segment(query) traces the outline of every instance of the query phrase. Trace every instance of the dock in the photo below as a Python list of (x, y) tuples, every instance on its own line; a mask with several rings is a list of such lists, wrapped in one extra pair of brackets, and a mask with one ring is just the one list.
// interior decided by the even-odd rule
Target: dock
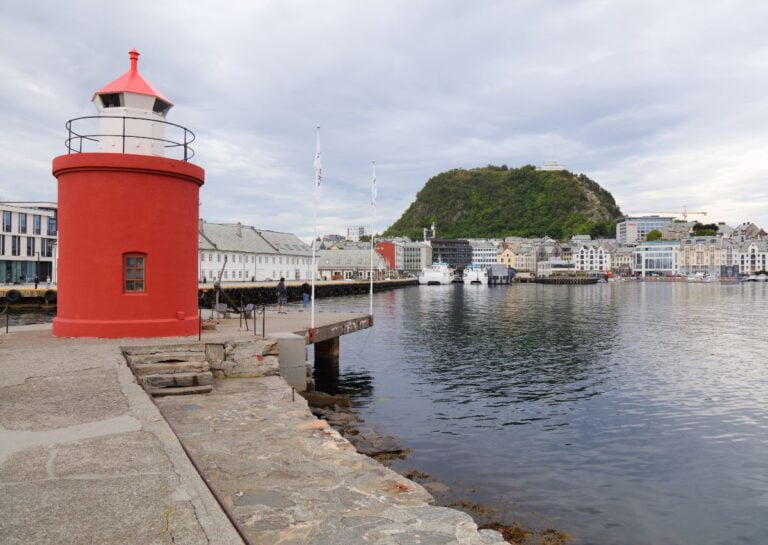
[[(432, 506), (433, 499), (426, 489), (359, 453), (326, 422), (313, 416), (307, 405), (276, 372), (268, 376), (214, 379), (208, 393), (158, 398), (149, 396), (126, 361), (125, 352), (140, 353), (147, 343), (160, 351), (192, 350), (208, 357), (207, 345), (224, 345), (238, 361), (271, 368), (245, 348), (256, 347), (273, 359), (284, 357), (271, 343), (243, 327), (238, 318), (219, 319), (215, 330), (203, 330), (200, 341), (195, 337), (144, 339), (60, 339), (51, 336), (50, 324), (12, 327), (9, 334), (0, 334), (0, 452), (0, 536), (7, 545), (165, 543), (228, 545), (282, 545), (379, 542), (436, 543), (455, 545), (503, 545), (500, 533), (479, 529), (470, 516), (454, 509)], [(315, 328), (317, 345), (372, 325), (368, 315), (344, 313), (318, 313)], [(311, 342), (308, 313), (266, 316), (267, 337), (292, 336), (305, 344)], [(159, 365), (174, 366), (173, 360), (160, 358)]]
[[(222, 282), (221, 287), (231, 300), (248, 304), (276, 304), (276, 282)], [(40, 284), (37, 289), (30, 285), (0, 285), (0, 303), (39, 305), (55, 305), (57, 296), (57, 287)], [(315, 284), (315, 298), (325, 298), (369, 293), (370, 283), (366, 281), (320, 281)], [(416, 278), (374, 281), (374, 291), (379, 292), (419, 285)], [(205, 307), (210, 308), (213, 298), (214, 288), (213, 283), (200, 283), (198, 287), (199, 299)], [(302, 297), (302, 281), (286, 281), (289, 301), (300, 301)]]

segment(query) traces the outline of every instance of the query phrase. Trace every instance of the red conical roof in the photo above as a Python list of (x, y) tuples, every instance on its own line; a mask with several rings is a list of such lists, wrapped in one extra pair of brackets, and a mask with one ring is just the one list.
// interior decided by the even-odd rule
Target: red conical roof
[(147, 95), (156, 97), (170, 104), (174, 104), (169, 99), (164, 96), (140, 75), (137, 68), (139, 52), (133, 48), (129, 53), (130, 63), (130, 70), (96, 92), (94, 96), (107, 93), (115, 93), (126, 92)]

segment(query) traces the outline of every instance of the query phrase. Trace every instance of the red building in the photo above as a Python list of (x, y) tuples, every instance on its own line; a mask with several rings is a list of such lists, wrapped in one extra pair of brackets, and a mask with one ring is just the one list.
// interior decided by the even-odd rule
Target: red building
[[(53, 326), (54, 335), (65, 337), (146, 337), (195, 335), (198, 330), (197, 277), (199, 188), (204, 182), (204, 170), (188, 161), (194, 152), (188, 145), (195, 136), (185, 128), (164, 121), (172, 104), (138, 73), (138, 53), (130, 51), (130, 70), (95, 93), (92, 100), (100, 116), (69, 120), (68, 154), (53, 159), (53, 173), (58, 182), (59, 223), (58, 310)], [(176, 153), (177, 158), (164, 157), (166, 150)]]
[(377, 243), (376, 242), (374, 249), (378, 253), (385, 259), (388, 269), (392, 271), (397, 271), (396, 254), (396, 245), (390, 241), (382, 241)]

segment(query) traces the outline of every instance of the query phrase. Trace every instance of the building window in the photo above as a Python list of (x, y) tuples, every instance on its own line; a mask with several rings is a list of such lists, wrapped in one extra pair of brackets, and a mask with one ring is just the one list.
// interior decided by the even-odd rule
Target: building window
[(42, 234), (41, 233), (41, 216), (39, 215), (33, 215), (33, 234), (38, 235)]
[(5, 253), (5, 235), (0, 235), (0, 255), (4, 255)]
[(12, 213), (9, 211), (3, 211), (2, 226), (2, 230), (5, 232), (11, 232), (12, 226)]
[(35, 238), (31, 237), (27, 237), (26, 251), (26, 255), (29, 256), (34, 256), (35, 254)]
[(11, 238), (11, 242), (12, 248), (11, 255), (14, 256), (19, 256), (20, 254), (20, 241), (21, 237), (14, 234)]
[(27, 214), (23, 213), (19, 213), (18, 215), (19, 221), (19, 233), (26, 234), (27, 232)]
[(56, 220), (54, 217), (50, 217), (48, 218), (47, 219), (47, 230), (46, 234), (50, 236), (55, 236), (57, 231)]
[(124, 292), (144, 292), (146, 285), (146, 269), (147, 259), (145, 254), (124, 254)]

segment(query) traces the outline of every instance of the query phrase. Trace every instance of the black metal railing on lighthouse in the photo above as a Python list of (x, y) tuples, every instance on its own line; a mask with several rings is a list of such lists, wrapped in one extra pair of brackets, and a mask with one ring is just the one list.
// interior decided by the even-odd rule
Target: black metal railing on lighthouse
[[(150, 142), (160, 142), (169, 153), (169, 157), (189, 161), (195, 154), (194, 150), (190, 145), (195, 139), (195, 134), (187, 128), (177, 124), (155, 119), (126, 116), (86, 116), (68, 120), (65, 125), (68, 132), (68, 136), (65, 142), (68, 154), (99, 151), (96, 147), (105, 138), (119, 139), (122, 153), (130, 153), (126, 147), (126, 141), (133, 139), (146, 140)], [(97, 127), (105, 119), (115, 119), (121, 122), (114, 124), (120, 127), (119, 132), (109, 133), (101, 133)], [(150, 132), (151, 128), (141, 124), (163, 124), (167, 132), (164, 138), (139, 134)]]

